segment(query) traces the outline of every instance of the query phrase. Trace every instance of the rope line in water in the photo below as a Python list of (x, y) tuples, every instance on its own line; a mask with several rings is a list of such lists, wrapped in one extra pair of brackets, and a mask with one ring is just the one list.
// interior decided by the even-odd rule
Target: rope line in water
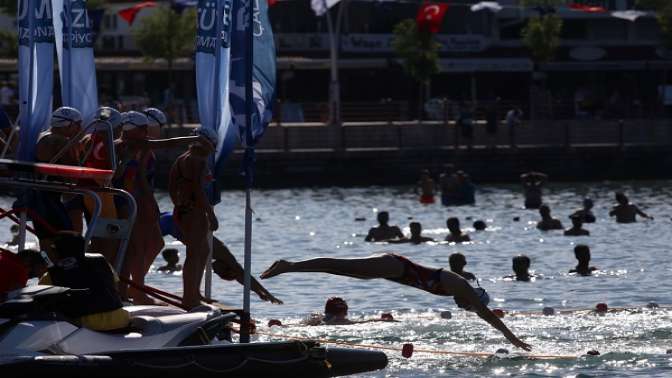
[[(265, 336), (302, 341), (316, 341), (320, 343), (327, 344), (341, 345), (350, 347), (392, 351), (399, 352), (404, 352), (403, 348), (389, 346), (370, 344), (360, 344), (328, 339), (314, 338), (273, 333), (269, 333), (257, 331), (256, 334)], [(479, 352), (464, 352), (428, 349), (414, 349), (413, 352), (440, 355), (475, 357), (487, 358), (492, 357), (495, 353)], [(578, 356), (568, 355), (521, 355), (524, 357), (531, 359), (576, 359)]]

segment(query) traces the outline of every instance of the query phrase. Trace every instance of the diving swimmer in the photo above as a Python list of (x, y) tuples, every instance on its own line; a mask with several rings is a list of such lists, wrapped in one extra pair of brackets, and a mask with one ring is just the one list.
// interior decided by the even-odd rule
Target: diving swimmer
[(527, 351), (531, 350), (531, 346), (518, 339), (506, 326), (487, 306), (489, 298), (485, 290), (478, 288), (473, 288), (465, 279), (454, 273), (440, 268), (433, 268), (419, 265), (400, 255), (392, 253), (384, 253), (364, 258), (341, 259), (333, 258), (315, 258), (303, 261), (291, 262), (284, 260), (279, 260), (260, 275), (263, 280), (285, 273), (294, 272), (319, 272), (362, 279), (372, 279), (381, 278), (420, 289), (439, 296), (453, 296), (458, 307), (474, 312), (493, 327), (498, 330), (514, 345)]

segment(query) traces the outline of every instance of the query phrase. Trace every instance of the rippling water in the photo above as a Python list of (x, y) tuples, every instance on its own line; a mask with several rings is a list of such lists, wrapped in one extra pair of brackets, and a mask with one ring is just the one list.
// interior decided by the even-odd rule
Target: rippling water
[[(672, 201), (672, 182), (605, 183), (553, 185), (547, 189), (545, 199), (557, 217), (569, 228), (569, 215), (587, 194), (594, 199), (597, 223), (584, 226), (593, 234), (589, 237), (564, 237), (561, 231), (543, 233), (535, 229), (538, 213), (522, 209), (523, 199), (518, 186), (485, 186), (478, 189), (476, 206), (446, 208), (439, 205), (420, 206), (411, 187), (342, 189), (334, 188), (254, 191), (253, 196), (254, 217), (253, 234), (253, 272), (257, 276), (277, 258), (292, 260), (315, 256), (360, 257), (391, 249), (429, 266), (447, 267), (449, 254), (460, 251), (468, 258), (466, 270), (475, 273), (492, 297), (491, 306), (511, 311), (594, 307), (600, 301), (612, 307), (643, 307), (650, 302), (670, 304)], [(383, 280), (366, 281), (315, 273), (284, 274), (261, 283), (286, 303), (281, 306), (263, 303), (253, 297), (253, 316), (260, 321), (260, 331), (397, 347), (412, 342), (416, 348), (455, 351), (493, 352), (504, 347), (513, 353), (505, 358), (475, 358), (417, 353), (410, 359), (405, 359), (397, 352), (389, 352), (390, 362), (387, 370), (365, 376), (484, 376), (489, 375), (548, 376), (672, 376), (672, 356), (664, 353), (672, 347), (672, 311), (666, 309), (620, 312), (599, 316), (586, 312), (548, 317), (534, 315), (505, 317), (504, 321), (520, 338), (534, 346), (534, 354), (579, 355), (571, 360), (533, 360), (516, 356), (517, 351), (496, 331), (472, 314), (458, 310), (452, 300)], [(474, 242), (469, 244), (393, 245), (363, 243), (364, 233), (375, 224), (376, 211), (389, 210), (392, 224), (400, 225), (407, 234), (410, 220), (422, 222), (425, 234), (441, 240), (446, 236), (445, 219), (457, 215)], [(378, 318), (381, 312), (391, 312), (400, 322), (345, 326), (266, 328), (267, 319), (276, 318), (287, 324), (295, 324), (312, 312), (319, 312), (329, 296), (341, 296), (349, 302), (351, 318)], [(223, 202), (216, 208), (221, 227), (216, 233), (242, 262), (244, 219), (244, 193), (223, 192)], [(655, 220), (620, 226), (608, 217), (614, 190), (622, 190)], [(566, 274), (576, 263), (572, 250), (576, 243), (590, 244), (594, 264), (601, 270), (592, 277), (577, 277)], [(533, 282), (511, 282), (501, 278), (511, 273), (511, 257), (523, 253), (532, 258), (532, 271), (543, 276)], [(243, 303), (241, 286), (214, 278), (214, 298), (231, 305)], [(147, 283), (174, 292), (181, 291), (181, 276), (151, 272)], [(470, 224), (477, 219), (486, 220), (488, 230), (475, 233)], [(171, 209), (165, 194), (157, 194), (163, 211)], [(439, 312), (452, 310), (453, 319), (440, 319)], [(598, 357), (583, 356), (593, 348), (603, 353)], [(1, 240), (9, 238), (6, 226), (0, 229)], [(259, 340), (270, 340), (270, 336), (260, 336)], [(361, 216), (367, 221), (354, 221)]]

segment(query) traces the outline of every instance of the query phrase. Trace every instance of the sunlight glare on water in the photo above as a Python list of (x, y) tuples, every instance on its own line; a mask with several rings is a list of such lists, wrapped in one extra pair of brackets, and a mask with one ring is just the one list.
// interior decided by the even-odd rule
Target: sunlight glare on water
[[(277, 258), (296, 260), (317, 256), (340, 257), (363, 257), (379, 251), (395, 251), (427, 266), (447, 267), (449, 254), (461, 251), (469, 261), (465, 269), (475, 274), (491, 296), (491, 307), (499, 307), (509, 312), (503, 320), (522, 340), (534, 346), (534, 354), (575, 355), (578, 359), (536, 360), (521, 357), (502, 335), (473, 314), (458, 310), (451, 298), (440, 297), (384, 280), (362, 280), (315, 273), (290, 273), (261, 282), (286, 304), (281, 306), (262, 303), (253, 295), (252, 310), (260, 331), (402, 348), (403, 343), (413, 343), (416, 349), (452, 351), (493, 352), (502, 347), (512, 352), (508, 356), (484, 358), (415, 353), (411, 359), (404, 359), (399, 352), (387, 351), (391, 363), (385, 371), (363, 375), (367, 377), (503, 376), (556, 377), (619, 376), (672, 376), (672, 355), (664, 353), (672, 347), (672, 309), (645, 309), (647, 303), (671, 304), (670, 287), (672, 232), (672, 186), (670, 182), (552, 184), (546, 192), (545, 201), (567, 228), (571, 224), (567, 216), (580, 206), (583, 196), (594, 198), (597, 223), (585, 225), (591, 237), (563, 237), (561, 231), (543, 233), (535, 229), (538, 212), (522, 209), (523, 200), (519, 186), (484, 186), (478, 189), (476, 206), (446, 208), (439, 204), (420, 206), (411, 187), (331, 188), (275, 190), (260, 190), (253, 192), (253, 274), (257, 276)], [(447, 232), (445, 220), (456, 215), (474, 242), (465, 244), (430, 243), (419, 246), (364, 243), (365, 232), (374, 225), (377, 211), (390, 211), (390, 223), (399, 225), (406, 234), (411, 221), (422, 222), (424, 234), (442, 241)], [(216, 208), (221, 228), (216, 232), (242, 263), (244, 234), (244, 196), (242, 192), (222, 192), (222, 203)], [(398, 323), (374, 323), (346, 326), (300, 327), (298, 322), (312, 312), (321, 312), (327, 297), (340, 296), (348, 301), (351, 318), (377, 318), (385, 311), (393, 314)], [(607, 216), (615, 190), (622, 190), (655, 220), (620, 226)], [(615, 312), (600, 316), (588, 311), (544, 317), (540, 314), (514, 316), (511, 312), (543, 309), (593, 308), (602, 301), (612, 307), (638, 307), (637, 311)], [(576, 263), (572, 248), (581, 242), (591, 246), (592, 264), (601, 269), (592, 277), (575, 277), (567, 273)], [(532, 270), (540, 276), (532, 282), (518, 282), (502, 279), (511, 272), (511, 257), (524, 253), (532, 259)], [(214, 298), (231, 306), (243, 303), (241, 286), (214, 278)], [(150, 272), (147, 283), (172, 292), (181, 292), (181, 276)], [(157, 194), (162, 211), (171, 210), (170, 201), (163, 192)], [(470, 226), (477, 219), (485, 220), (488, 230), (476, 233)], [(268, 319), (279, 319), (290, 327), (265, 327)], [(451, 310), (453, 319), (441, 319), (440, 311)], [(8, 226), (0, 230), (2, 241), (9, 238)], [(258, 336), (258, 341), (278, 340), (282, 337)], [(591, 349), (599, 350), (601, 356), (584, 356)], [(178, 244), (182, 261), (185, 248)], [(154, 267), (162, 265), (160, 256)]]

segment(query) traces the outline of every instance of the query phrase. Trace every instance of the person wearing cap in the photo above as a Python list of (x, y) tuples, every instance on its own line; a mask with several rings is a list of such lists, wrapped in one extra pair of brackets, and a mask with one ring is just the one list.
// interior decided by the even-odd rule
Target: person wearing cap
[(143, 112), (147, 117), (149, 121), (148, 132), (148, 137), (151, 139), (159, 139), (161, 136), (161, 129), (166, 125), (168, 121), (166, 116), (164, 112), (156, 108), (151, 107), (143, 110)]
[[(55, 110), (52, 115), (49, 129), (39, 135), (36, 146), (36, 162), (53, 163), (79, 166), (80, 160), (80, 143), (72, 143), (59, 159), (52, 162), (53, 158), (68, 146), (72, 138), (76, 138), (81, 131), (82, 119), (80, 112), (74, 108), (62, 107)], [(34, 228), (42, 250), (48, 250), (53, 236), (53, 231), (74, 230), (81, 230), (82, 226), (81, 216), (82, 212), (81, 206), (71, 206), (67, 209), (62, 201), (60, 192), (32, 191), (30, 204), (39, 219), (33, 219)]]
[(596, 220), (596, 218), (592, 211), (594, 205), (592, 199), (586, 197), (583, 201), (583, 208), (575, 211), (570, 217), (575, 215), (581, 218), (583, 223), (594, 223)]
[(322, 257), (294, 262), (283, 260), (278, 260), (259, 276), (266, 279), (285, 273), (296, 272), (319, 272), (361, 279), (374, 279), (381, 278), (425, 291), (438, 296), (453, 296), (458, 307), (474, 312), (493, 327), (501, 332), (513, 345), (526, 350), (531, 350), (530, 346), (516, 337), (506, 326), (487, 306), (489, 297), (483, 288), (473, 288), (467, 280), (457, 274), (441, 268), (429, 267), (415, 263), (403, 256), (393, 253), (385, 253), (363, 258), (326, 258)]
[(171, 167), (169, 179), (169, 193), (174, 206), (173, 221), (182, 236), (182, 240), (186, 247), (186, 256), (183, 268), (183, 303), (185, 307), (190, 308), (200, 305), (201, 300), (200, 287), (209, 252), (209, 233), (218, 229), (218, 222), (213, 207), (206, 194), (206, 188), (212, 182), (213, 178), (208, 165), (208, 159), (215, 150), (218, 143), (218, 134), (210, 128), (201, 127), (196, 130), (196, 134), (201, 136), (205, 139), (191, 144), (187, 152), (179, 156)]

